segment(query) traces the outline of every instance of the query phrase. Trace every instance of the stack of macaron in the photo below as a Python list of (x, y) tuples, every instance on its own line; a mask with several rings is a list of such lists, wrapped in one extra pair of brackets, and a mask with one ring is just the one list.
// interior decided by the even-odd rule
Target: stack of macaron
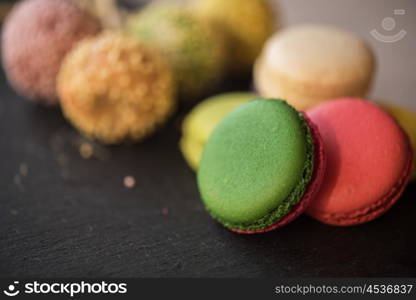
[(234, 109), (223, 119), (210, 136), (204, 148), (198, 171), (198, 184), (205, 206), (212, 216), (222, 224), (233, 231), (240, 233), (257, 233), (270, 231), (288, 223), (303, 213), (317, 192), (322, 182), (325, 168), (325, 155), (322, 140), (316, 127), (308, 118), (282, 100), (256, 99), (243, 104)]
[[(210, 99), (199, 105), (184, 121), (184, 132), (198, 132), (198, 128), (208, 128), (202, 136), (205, 141), (200, 159), (201, 143), (184, 144), (189, 137), (184, 135), (181, 146), (185, 156), (197, 170), (197, 180), (202, 200), (212, 217), (231, 230), (240, 233), (257, 233), (270, 231), (286, 224), (305, 212), (313, 218), (327, 224), (341, 226), (362, 224), (378, 217), (388, 210), (397, 200), (405, 189), (411, 173), (413, 152), (407, 135), (394, 118), (378, 105), (359, 98), (343, 98), (326, 101), (302, 114), (283, 100), (266, 98), (254, 98), (236, 107), (219, 103), (226, 96), (216, 96), (217, 104)], [(215, 105), (223, 117), (219, 121)], [(213, 116), (212, 122), (209, 116), (211, 111)]]
[(313, 218), (326, 224), (340, 226), (358, 225), (373, 220), (387, 211), (401, 196), (412, 174), (414, 179), (416, 167), (413, 161), (413, 153), (416, 148), (416, 115), (408, 110), (387, 104), (378, 105), (365, 99), (371, 87), (376, 67), (374, 55), (367, 43), (353, 33), (327, 25), (305, 24), (282, 29), (269, 38), (255, 62), (253, 73), (257, 97), (248, 101), (239, 94), (230, 94), (240, 98), (241, 105), (227, 105), (229, 95), (219, 95), (202, 102), (185, 118), (180, 146), (186, 160), (197, 173), (198, 186), (204, 205), (213, 218), (231, 230), (240, 233), (258, 233), (272, 230), (286, 224), (304, 212)]

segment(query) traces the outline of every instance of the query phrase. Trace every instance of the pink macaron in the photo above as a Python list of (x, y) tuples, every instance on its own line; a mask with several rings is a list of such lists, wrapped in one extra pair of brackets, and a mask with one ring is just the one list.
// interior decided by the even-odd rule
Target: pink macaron
[(318, 128), (323, 140), (324, 149), (327, 155), (327, 167), (324, 181), (319, 192), (309, 205), (307, 212), (313, 218), (330, 225), (346, 226), (364, 223), (374, 219), (386, 212), (397, 200), (404, 190), (409, 179), (412, 162), (412, 151), (408, 137), (392, 117), (375, 104), (360, 99), (346, 98), (327, 102), (307, 111), (307, 115)]

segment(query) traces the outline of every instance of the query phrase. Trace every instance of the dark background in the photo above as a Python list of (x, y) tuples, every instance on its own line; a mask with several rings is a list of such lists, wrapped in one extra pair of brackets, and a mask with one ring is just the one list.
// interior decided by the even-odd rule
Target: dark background
[[(304, 216), (285, 227), (271, 233), (259, 235), (239, 235), (228, 231), (212, 220), (204, 210), (198, 195), (194, 174), (186, 165), (177, 147), (184, 110), (174, 117), (168, 125), (151, 138), (140, 144), (105, 147), (94, 144), (96, 157), (87, 161), (79, 155), (79, 145), (85, 142), (64, 119), (58, 109), (47, 109), (31, 104), (20, 97), (9, 87), (1, 71), (0, 83), (0, 276), (82, 277), (226, 277), (363, 276), (416, 276), (416, 242), (414, 236), (416, 225), (416, 184), (410, 185), (403, 196), (393, 208), (379, 219), (360, 226), (344, 228), (326, 226)], [(415, 107), (414, 90), (415, 51), (414, 36), (414, 4), (409, 1), (309, 1), (291, 0), (281, 1), (285, 24), (297, 23), (301, 20), (331, 23), (353, 30), (366, 37), (375, 49), (380, 62), (379, 71), (373, 94), (374, 98), (392, 99), (396, 102)], [(408, 30), (408, 36), (396, 44), (384, 44), (371, 38), (368, 32), (395, 8), (406, 8), (406, 18), (397, 24)], [(247, 79), (239, 82), (227, 81), (220, 90), (248, 89), (251, 81)], [(123, 184), (123, 178), (127, 175), (135, 176), (137, 186), (128, 190)]]

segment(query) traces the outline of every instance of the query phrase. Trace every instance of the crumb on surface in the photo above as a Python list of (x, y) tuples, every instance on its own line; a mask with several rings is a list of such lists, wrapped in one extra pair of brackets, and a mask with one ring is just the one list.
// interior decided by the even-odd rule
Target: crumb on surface
[(16, 174), (13, 179), (14, 183), (18, 186), (21, 186), (21, 178), (19, 174)]
[(169, 213), (169, 209), (166, 207), (165, 206), (162, 210), (162, 215), (167, 216)]
[(22, 162), (19, 167), (19, 171), (20, 175), (22, 175), (24, 177), (28, 175), (28, 170), (29, 172), (28, 166), (23, 162)]
[(124, 179), (124, 185), (125, 187), (130, 189), (134, 187), (136, 183), (135, 180), (136, 179), (132, 176), (125, 176)]
[(94, 150), (93, 146), (90, 143), (84, 142), (79, 146), (79, 152), (82, 158), (87, 159), (91, 159), (94, 154)]

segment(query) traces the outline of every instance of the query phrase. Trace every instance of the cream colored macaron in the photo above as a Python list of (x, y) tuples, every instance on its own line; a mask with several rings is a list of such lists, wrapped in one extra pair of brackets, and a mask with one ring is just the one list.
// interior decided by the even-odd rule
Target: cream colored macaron
[(299, 110), (306, 110), (326, 100), (349, 96), (364, 97), (370, 88), (375, 68), (375, 61), (373, 53), (367, 44), (357, 36), (345, 30), (323, 25), (300, 25), (285, 29), (275, 34), (266, 44), (260, 56), (256, 61), (254, 73), (256, 87), (261, 96), (280, 98), (284, 99)]

